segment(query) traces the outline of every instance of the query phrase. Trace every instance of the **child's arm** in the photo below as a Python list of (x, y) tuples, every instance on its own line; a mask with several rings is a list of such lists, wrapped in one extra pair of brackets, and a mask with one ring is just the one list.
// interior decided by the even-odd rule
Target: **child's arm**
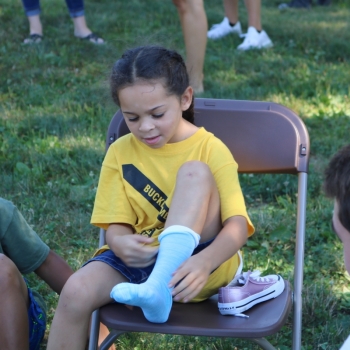
[(67, 262), (53, 251), (51, 249), (45, 261), (35, 270), (35, 273), (47, 283), (56, 293), (60, 294), (61, 290), (68, 279), (73, 273), (73, 271), (70, 266), (66, 263)]
[(242, 216), (234, 216), (226, 220), (222, 229), (213, 242), (205, 249), (199, 253), (191, 257), (175, 271), (173, 278), (170, 282), (170, 286), (175, 286), (180, 280), (181, 282), (174, 288), (172, 293), (176, 301), (182, 300), (186, 302), (194, 298), (202, 289), (206, 283), (211, 272), (235, 254), (245, 243), (248, 236), (246, 219)]
[(130, 225), (124, 224), (110, 224), (106, 232), (106, 240), (108, 245), (115, 255), (124, 261), (127, 266), (140, 268), (148, 266), (155, 262), (155, 257), (158, 251), (158, 247), (149, 246), (155, 239), (135, 234), (133, 234), (133, 231)]

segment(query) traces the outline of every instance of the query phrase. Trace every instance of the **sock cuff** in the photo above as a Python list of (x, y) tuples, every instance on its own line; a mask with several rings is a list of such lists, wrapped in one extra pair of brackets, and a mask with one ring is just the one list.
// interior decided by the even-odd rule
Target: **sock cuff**
[(181, 225), (172, 225), (165, 229), (158, 237), (158, 241), (160, 242), (164, 237), (165, 236), (171, 234), (177, 234), (175, 233), (182, 234), (189, 234), (193, 237), (195, 245), (195, 247), (197, 247), (199, 243), (200, 237), (200, 235), (188, 227)]

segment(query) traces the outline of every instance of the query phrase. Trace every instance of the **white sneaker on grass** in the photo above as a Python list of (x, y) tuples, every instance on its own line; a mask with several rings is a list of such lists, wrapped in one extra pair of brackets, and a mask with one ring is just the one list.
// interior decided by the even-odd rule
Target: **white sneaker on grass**
[(245, 36), (245, 38), (242, 44), (240, 44), (237, 48), (238, 50), (245, 51), (253, 49), (258, 49), (269, 48), (273, 46), (273, 44), (271, 40), (265, 31), (263, 30), (259, 33), (254, 27), (250, 26)]
[(223, 21), (221, 23), (213, 25), (209, 31), (208, 30), (207, 37), (210, 39), (214, 40), (219, 39), (231, 33), (232, 33), (236, 34), (240, 36), (242, 33), (241, 26), (240, 22), (238, 22), (233, 26), (231, 26), (227, 17), (224, 17)]

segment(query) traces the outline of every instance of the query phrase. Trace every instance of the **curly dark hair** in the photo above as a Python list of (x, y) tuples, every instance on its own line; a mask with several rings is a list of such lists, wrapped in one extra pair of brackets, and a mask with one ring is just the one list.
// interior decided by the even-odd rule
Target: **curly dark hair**
[[(170, 95), (175, 95), (180, 98), (189, 85), (189, 79), (185, 63), (181, 55), (175, 51), (159, 46), (140, 46), (126, 51), (119, 60), (117, 60), (113, 66), (110, 78), (111, 95), (115, 103), (120, 106), (118, 94), (120, 90), (132, 85), (141, 80), (150, 81), (162, 80), (164, 83), (164, 87)], [(194, 98), (190, 106), (191, 107), (182, 113), (183, 118), (194, 124)]]
[(350, 232), (350, 144), (349, 144), (338, 151), (331, 159), (325, 171), (325, 178), (323, 186), (325, 192), (328, 197), (336, 199), (338, 203), (339, 207), (339, 219), (342, 225)]

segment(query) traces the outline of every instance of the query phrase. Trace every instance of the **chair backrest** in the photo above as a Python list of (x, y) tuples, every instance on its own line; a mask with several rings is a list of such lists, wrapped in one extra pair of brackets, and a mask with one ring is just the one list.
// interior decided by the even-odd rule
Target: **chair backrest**
[[(195, 103), (195, 125), (204, 127), (224, 142), (231, 151), (239, 166), (239, 173), (288, 173), (295, 174), (308, 171), (309, 139), (307, 130), (303, 122), (294, 112), (283, 106), (275, 103), (210, 99), (196, 98)], [(106, 142), (106, 148), (119, 137), (129, 133), (121, 112), (117, 111), (109, 126)]]

